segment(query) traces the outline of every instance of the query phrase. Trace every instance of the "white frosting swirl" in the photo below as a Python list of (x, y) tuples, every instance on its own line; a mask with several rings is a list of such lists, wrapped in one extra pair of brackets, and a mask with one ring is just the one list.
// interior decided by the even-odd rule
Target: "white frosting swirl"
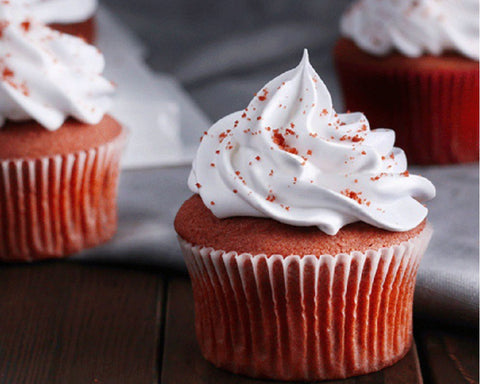
[(98, 6), (98, 0), (9, 0), (9, 3), (15, 6), (23, 7), (24, 16), (31, 16), (38, 20), (48, 24), (51, 23), (59, 23), (63, 24), (83, 22), (93, 16)]
[(194, 192), (199, 193), (205, 205), (219, 218), (238, 216), (268, 217), (287, 224), (299, 226), (317, 226), (326, 233), (333, 235), (346, 224), (359, 221), (392, 231), (407, 231), (419, 225), (427, 214), (427, 209), (419, 202), (431, 199), (435, 194), (435, 187), (425, 178), (408, 174), (406, 158), (402, 150), (394, 147), (394, 132), (386, 129), (370, 130), (367, 119), (360, 113), (336, 114), (328, 90), (308, 61), (307, 51), (298, 67), (283, 74), (271, 81), (260, 90), (245, 110), (228, 115), (213, 125), (203, 136), (189, 179), (189, 187)]
[(55, 31), (36, 21), (24, 18), (22, 13), (11, 7), (0, 7), (0, 126), (7, 119), (17, 121), (34, 120), (50, 130), (58, 129), (69, 115), (81, 121), (90, 124), (98, 124), (111, 104), (111, 97), (114, 90), (113, 84), (101, 76), (104, 68), (104, 57), (95, 47), (87, 44), (81, 39)]
[(386, 55), (394, 49), (409, 57), (418, 57), (425, 53), (439, 55), (446, 50), (453, 50), (475, 60), (479, 60), (479, 0), (357, 0), (342, 17), (341, 24), (341, 30), (343, 35), (352, 39), (360, 48), (374, 55)]

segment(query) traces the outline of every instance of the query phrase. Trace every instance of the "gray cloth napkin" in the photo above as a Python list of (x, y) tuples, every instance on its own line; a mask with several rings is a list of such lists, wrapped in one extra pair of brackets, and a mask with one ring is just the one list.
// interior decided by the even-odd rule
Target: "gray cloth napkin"
[[(164, 2), (149, 0), (136, 0), (135, 5), (129, 0), (103, 0), (107, 5), (139, 35), (150, 49), (148, 62), (155, 70), (171, 72), (180, 80), (204, 111), (214, 120), (246, 106), (253, 94), (266, 82), (299, 62), (303, 47), (309, 48), (311, 62), (332, 93), (336, 109), (342, 111), (341, 97), (335, 76), (330, 52), (338, 35), (338, 23), (341, 12), (350, 1), (272, 0), (178, 0), (174, 2)], [(421, 264), (415, 300), (415, 315), (457, 324), (478, 326), (478, 243), (479, 237), (478, 214), (478, 165), (418, 168), (412, 170), (429, 178), (437, 187), (437, 198), (428, 204), (430, 211), (429, 217), (435, 231), (431, 244)], [(75, 258), (83, 259), (143, 264), (185, 270), (172, 225), (175, 214), (182, 202), (190, 196), (186, 183), (188, 167), (124, 172), (122, 176), (119, 201), (120, 213), (119, 231), (114, 240), (106, 245), (83, 253)]]
[[(478, 242), (479, 238), (478, 215), (478, 167), (474, 165), (463, 166), (435, 167), (411, 167), (412, 172), (421, 174), (431, 180), (437, 186), (437, 197), (429, 203), (429, 218), (435, 231), (429, 248), (421, 264), (417, 284), (415, 303), (416, 315), (432, 319), (464, 325), (478, 326)], [(108, 244), (84, 252), (73, 259), (157, 266), (182, 271), (186, 270), (173, 227), (173, 220), (180, 205), (192, 194), (188, 189), (186, 184), (189, 167), (164, 169), (154, 169), (139, 171), (125, 171), (122, 175), (119, 199), (119, 230), (114, 239)]]

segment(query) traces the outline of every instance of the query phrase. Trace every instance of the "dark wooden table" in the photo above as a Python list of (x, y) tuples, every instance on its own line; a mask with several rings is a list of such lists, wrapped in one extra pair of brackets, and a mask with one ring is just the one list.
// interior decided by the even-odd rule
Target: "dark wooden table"
[[(59, 384), (110, 383), (114, 384), (191, 383), (263, 383), (216, 369), (202, 358), (195, 340), (193, 321), (193, 304), (190, 284), (187, 277), (158, 270), (137, 269), (76, 263), (64, 261), (27, 265), (3, 265), (0, 269), (0, 384)], [(404, 359), (394, 366), (373, 374), (333, 383), (364, 384), (413, 384), (422, 383), (469, 384), (478, 383), (478, 332), (471, 330), (449, 330), (416, 324), (416, 345)]]

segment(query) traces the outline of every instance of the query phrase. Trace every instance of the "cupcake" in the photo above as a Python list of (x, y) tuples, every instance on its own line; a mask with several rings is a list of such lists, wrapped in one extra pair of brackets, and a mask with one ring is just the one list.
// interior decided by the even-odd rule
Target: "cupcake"
[(30, 15), (36, 19), (46, 24), (50, 24), (51, 27), (62, 32), (80, 37), (90, 43), (94, 43), (96, 30), (94, 15), (98, 6), (98, 0), (10, 0), (10, 4), (24, 8), (26, 16)]
[(410, 161), (417, 164), (443, 164), (479, 161), (479, 4), (477, 0), (454, 1), (450, 0), (358, 0), (350, 7), (341, 20), (342, 37), (335, 46), (334, 57), (344, 96), (346, 108), (350, 110), (362, 110), (375, 126), (390, 127), (395, 130), (399, 144), (405, 151)]
[(101, 76), (105, 61), (99, 51), (78, 38), (55, 31), (32, 19), (26, 19), (13, 8), (3, 5), (0, 9), (0, 22), (3, 26), (0, 38), (0, 216), (0, 261), (25, 261), (61, 257), (101, 243), (112, 237), (116, 229), (116, 199), (119, 169), (119, 160), (126, 134), (121, 125), (106, 113), (110, 105), (114, 86)]
[(281, 380), (321, 380), (343, 378), (375, 371), (394, 363), (406, 354), (412, 344), (412, 304), (417, 267), (433, 231), (426, 220), (427, 210), (421, 203), (434, 197), (435, 189), (428, 180), (408, 173), (405, 153), (394, 145), (394, 132), (386, 129), (370, 130), (368, 121), (362, 113), (336, 114), (326, 86), (311, 66), (306, 51), (299, 66), (275, 78), (258, 92), (245, 110), (231, 114), (215, 123), (204, 135), (194, 161), (188, 184), (194, 195), (182, 205), (175, 219), (175, 226), (193, 285), (197, 336), (203, 356), (216, 366), (251, 377)]

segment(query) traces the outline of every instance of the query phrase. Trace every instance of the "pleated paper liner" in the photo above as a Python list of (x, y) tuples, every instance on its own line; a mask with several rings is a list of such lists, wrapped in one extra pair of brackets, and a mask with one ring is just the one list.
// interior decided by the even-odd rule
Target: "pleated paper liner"
[(58, 258), (104, 242), (112, 237), (117, 227), (117, 208), (116, 204), (119, 173), (119, 161), (125, 142), (125, 132), (112, 141), (96, 148), (65, 155), (58, 155), (35, 159), (0, 160), (0, 261), (29, 261), (50, 258)]
[(473, 162), (478, 161), (479, 153), (479, 74), (478, 63), (462, 57), (449, 58), (447, 62), (441, 65), (442, 57), (428, 59), (436, 61), (423, 65), (412, 65), (417, 60), (428, 60), (424, 58), (415, 59), (401, 58), (397, 55), (398, 61), (391, 57), (389, 63), (382, 62), (381, 59), (373, 59), (351, 44), (341, 40), (337, 45), (334, 53), (337, 71), (342, 87), (346, 110), (359, 111), (365, 114), (372, 128), (390, 128), (396, 130), (396, 145), (405, 150), (410, 164), (444, 164)]
[(379, 370), (396, 362), (408, 352), (412, 342), (412, 303), (418, 264), (431, 238), (432, 230), (428, 224), (418, 236), (398, 245), (376, 251), (354, 252), (347, 254), (312, 256), (273, 256), (240, 254), (196, 246), (179, 239), (192, 281), (195, 304), (195, 325), (198, 340), (203, 356), (215, 365), (233, 372), (253, 377), (283, 380), (321, 380), (343, 378)]

